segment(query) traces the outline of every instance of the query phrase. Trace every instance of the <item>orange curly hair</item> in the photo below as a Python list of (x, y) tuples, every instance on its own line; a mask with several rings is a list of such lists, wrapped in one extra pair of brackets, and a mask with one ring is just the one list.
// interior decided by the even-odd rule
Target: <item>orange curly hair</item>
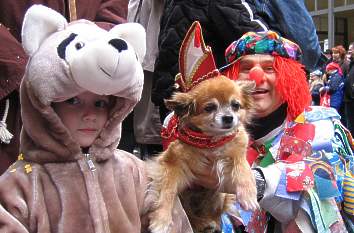
[(341, 45), (337, 45), (339, 46), (336, 46), (331, 49), (332, 53), (339, 53), (339, 55), (342, 61), (344, 59), (346, 54), (346, 49)]

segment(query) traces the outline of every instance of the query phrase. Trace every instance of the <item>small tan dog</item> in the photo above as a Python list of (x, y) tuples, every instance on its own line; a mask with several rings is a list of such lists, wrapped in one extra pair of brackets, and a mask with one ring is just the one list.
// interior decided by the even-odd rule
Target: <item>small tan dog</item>
[[(246, 154), (248, 143), (248, 135), (244, 127), (245, 122), (249, 121), (252, 113), (252, 98), (251, 94), (255, 87), (254, 82), (246, 81), (233, 81), (224, 76), (220, 75), (213, 78), (205, 80), (186, 93), (176, 93), (171, 99), (166, 101), (166, 106), (175, 112), (178, 120), (176, 131), (178, 135), (177, 139), (171, 143), (165, 151), (148, 164), (149, 175), (152, 179), (148, 193), (153, 196), (155, 203), (155, 208), (150, 217), (150, 230), (154, 233), (168, 233), (172, 222), (172, 210), (178, 195), (189, 187), (193, 187), (193, 184), (198, 184), (198, 174), (215, 174), (212, 178), (219, 181), (215, 190), (210, 190), (199, 195), (197, 202), (204, 203), (203, 209), (208, 209), (217, 214), (219, 219), (222, 212), (229, 210), (231, 204), (236, 200), (245, 210), (254, 210), (258, 207), (255, 180), (246, 158)], [(190, 204), (185, 208), (190, 218), (192, 226), (196, 232), (204, 232), (207, 225)], [(235, 196), (222, 194), (218, 191), (225, 188), (234, 190)]]

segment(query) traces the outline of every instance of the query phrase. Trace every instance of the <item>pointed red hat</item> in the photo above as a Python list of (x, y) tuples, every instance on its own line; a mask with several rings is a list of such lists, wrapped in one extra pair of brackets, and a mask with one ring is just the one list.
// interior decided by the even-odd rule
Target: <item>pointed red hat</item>
[(180, 72), (176, 76), (176, 83), (182, 92), (187, 92), (196, 86), (196, 85), (205, 80), (219, 75), (219, 71), (216, 67), (214, 59), (211, 48), (205, 45), (202, 33), (201, 24), (196, 20), (191, 26), (188, 31), (182, 43), (179, 54), (179, 66)]

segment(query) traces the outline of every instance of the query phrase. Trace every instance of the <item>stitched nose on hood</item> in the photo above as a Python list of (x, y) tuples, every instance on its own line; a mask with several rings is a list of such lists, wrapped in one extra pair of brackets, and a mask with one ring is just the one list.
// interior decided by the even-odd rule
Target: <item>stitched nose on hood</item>
[(110, 46), (111, 45), (119, 51), (117, 52), (123, 52), (121, 51), (126, 50), (128, 49), (128, 45), (127, 44), (124, 40), (118, 39), (113, 39), (109, 41)]

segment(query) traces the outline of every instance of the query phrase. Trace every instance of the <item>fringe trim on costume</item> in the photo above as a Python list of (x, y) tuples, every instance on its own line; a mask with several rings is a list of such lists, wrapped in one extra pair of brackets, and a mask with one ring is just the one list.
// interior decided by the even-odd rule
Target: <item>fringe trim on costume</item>
[(8, 113), (9, 107), (10, 102), (9, 99), (6, 99), (6, 102), (4, 114), (2, 120), (0, 122), (0, 140), (4, 143), (9, 144), (13, 136), (7, 129), (6, 121)]

